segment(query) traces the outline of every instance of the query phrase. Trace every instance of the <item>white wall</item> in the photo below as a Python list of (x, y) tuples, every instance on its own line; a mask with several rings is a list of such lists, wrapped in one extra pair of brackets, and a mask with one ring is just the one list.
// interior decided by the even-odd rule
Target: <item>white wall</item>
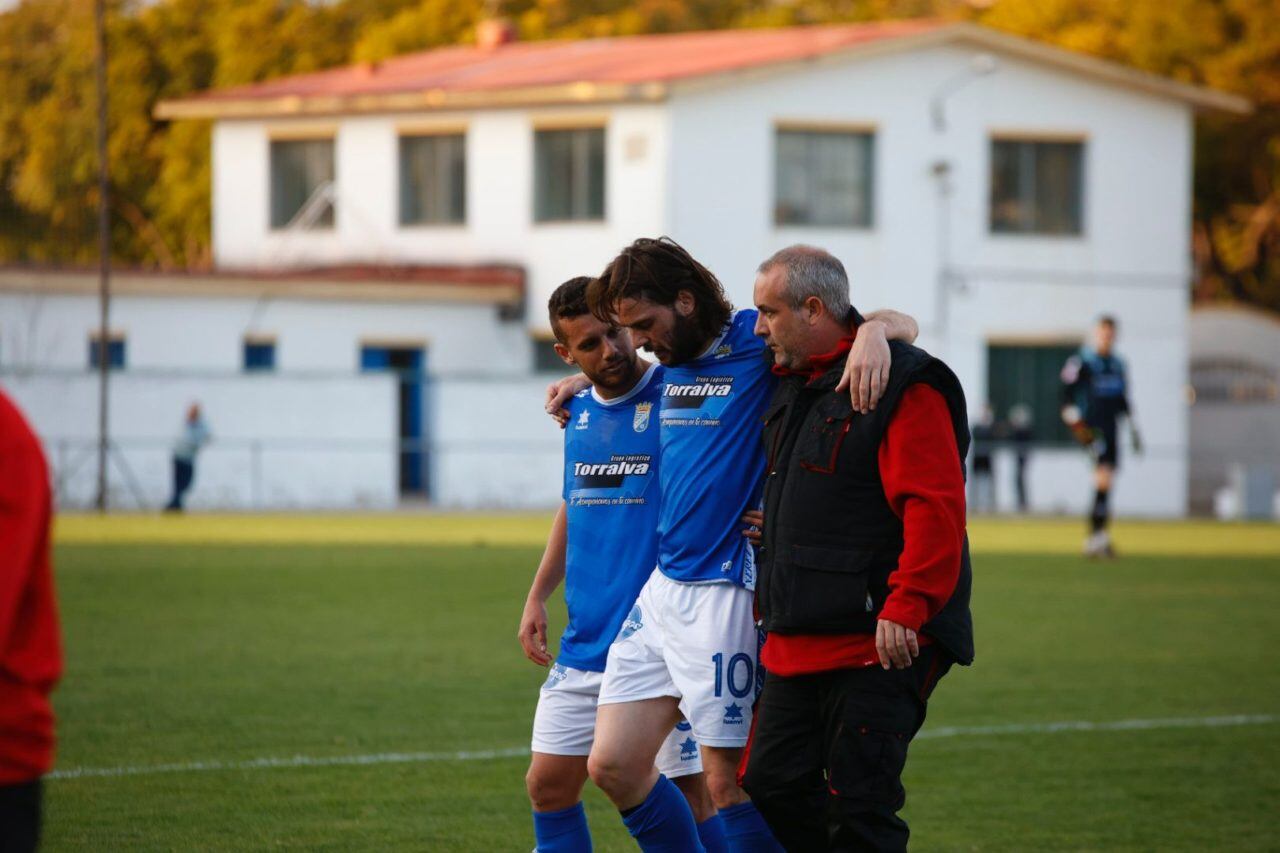
[[(739, 80), (676, 97), (671, 105), (673, 235), (719, 275), (737, 304), (749, 304), (755, 265), (774, 250), (798, 241), (823, 246), (842, 259), (850, 275), (855, 305), (865, 308), (889, 306), (909, 312), (921, 322), (921, 344), (946, 359), (959, 374), (975, 412), (986, 396), (986, 346), (991, 339), (1083, 340), (1098, 313), (1114, 313), (1121, 323), (1121, 351), (1130, 364), (1135, 407), (1149, 449), (1145, 459), (1126, 458), (1114, 501), (1119, 512), (1161, 515), (1181, 514), (1186, 504), (1186, 342), (1192, 124), (1187, 107), (1001, 56), (997, 73), (974, 80), (946, 100), (946, 132), (934, 131), (928, 106), (933, 93), (968, 70), (974, 50), (941, 47), (902, 55), (822, 64), (794, 73)], [(876, 135), (874, 225), (866, 230), (780, 226), (772, 223), (775, 125), (779, 122), (820, 122), (872, 126)], [(1077, 237), (991, 235), (988, 218), (990, 137), (996, 131), (1080, 135), (1086, 139), (1084, 235)], [(1034, 509), (1080, 512), (1090, 498), (1083, 453), (1045, 450), (1030, 469)], [(940, 159), (951, 163), (950, 238), (945, 251), (961, 284), (942, 297), (938, 283), (943, 256), (938, 185), (931, 168)]]
[[(119, 445), (110, 467), (110, 504), (117, 508), (159, 509), (171, 497), (171, 448), (181, 430), (187, 405), (199, 400), (214, 440), (199, 455), (188, 506), (195, 509), (390, 508), (398, 502), (396, 455), (395, 380), (390, 375), (326, 376), (212, 374), (193, 376), (125, 371), (112, 374), (108, 429)], [(0, 384), (24, 411), (44, 443), (57, 487), (60, 507), (91, 507), (96, 491), (97, 376), (86, 372), (55, 375), (0, 374)]]
[[(443, 506), (548, 505), (558, 496), (557, 474), (548, 489), (537, 487), (547, 477), (522, 477), (525, 470), (556, 470), (560, 448), (553, 434), (550, 449), (531, 445), (524, 430), (555, 428), (541, 411), (543, 381), (529, 378), (533, 344), (522, 323), (500, 321), (495, 307), (478, 305), (281, 300), (263, 301), (240, 297), (123, 296), (114, 299), (111, 327), (127, 336), (126, 370), (111, 373), (110, 428), (142, 493), (135, 496), (121, 469), (113, 470), (113, 502), (119, 506), (160, 506), (170, 490), (169, 452), (188, 404), (201, 402), (216, 440), (201, 456), (190, 504), (196, 508), (390, 507), (397, 504), (397, 390), (393, 376), (358, 374), (361, 342), (416, 343), (426, 346), (429, 375), (453, 377), (438, 394), (427, 390), (427, 438), (442, 442), (433, 460), (434, 499)], [(60, 499), (68, 506), (86, 506), (94, 499), (96, 470), (91, 447), (97, 437), (97, 378), (88, 368), (88, 341), (97, 324), (97, 299), (86, 295), (0, 292), (0, 380), (28, 413), (56, 468), (65, 478)], [(276, 336), (276, 372), (242, 374), (242, 342), (248, 332)], [(502, 437), (488, 452), (476, 436)], [(516, 416), (525, 409), (540, 418)]]
[[(911, 310), (926, 323), (936, 322), (934, 284), (939, 263), (938, 188), (931, 169), (939, 159), (951, 162), (953, 184), (951, 257), (958, 268), (1093, 275), (1178, 277), (1189, 275), (1191, 115), (1188, 107), (1002, 56), (998, 72), (971, 82), (946, 100), (947, 129), (940, 135), (931, 125), (929, 103), (936, 90), (968, 70), (974, 50), (948, 46), (870, 59), (819, 63), (800, 71), (741, 79), (678, 95), (671, 102), (673, 232), (721, 275), (736, 301), (747, 303), (756, 263), (776, 249), (794, 242), (814, 242), (835, 252), (849, 267), (857, 304), (874, 305), (890, 300)], [(775, 226), (772, 221), (775, 122), (865, 125), (876, 132), (875, 223), (870, 229)], [(993, 131), (1086, 136), (1086, 235), (1076, 238), (992, 235), (988, 229), (989, 139)]]
[[(242, 343), (248, 333), (277, 337), (277, 369), (284, 371), (352, 371), (358, 368), (360, 347), (363, 341), (402, 341), (426, 346), (430, 372), (472, 371), (523, 375), (530, 369), (532, 344), (521, 322), (502, 322), (493, 306), (415, 302), (376, 302), (288, 299), (261, 300), (241, 297), (116, 296), (112, 303), (110, 328), (127, 336), (126, 364), (131, 369), (240, 371), (242, 364)], [(0, 369), (29, 368), (86, 370), (90, 337), (98, 327), (97, 297), (70, 294), (0, 293)]]
[[(315, 123), (242, 121), (217, 123), (214, 133), (214, 254), (220, 268), (265, 268), (315, 265), (335, 262), (462, 263), (506, 262), (524, 265), (529, 275), (530, 325), (536, 328), (547, 326), (541, 310), (554, 287), (572, 276), (597, 273), (620, 248), (638, 235), (662, 233), (666, 224), (663, 197), (668, 144), (666, 110), (660, 106), (625, 106), (608, 110), (581, 108), (491, 111), (463, 114), (350, 117), (335, 121), (335, 171), (338, 197), (336, 227), (328, 231), (273, 233), (268, 227), (269, 182), (268, 155), (270, 134)], [(535, 126), (546, 121), (591, 123), (606, 119), (606, 218), (604, 222), (537, 224), (533, 222), (533, 151)], [(398, 136), (430, 127), (465, 128), (467, 161), (467, 222), (458, 226), (401, 226), (398, 222)]]
[[(159, 509), (171, 496), (171, 451), (188, 404), (199, 401), (214, 439), (199, 455), (196, 480), (187, 505), (194, 509), (392, 508), (399, 504), (395, 379), (389, 375), (279, 374), (245, 375), (204, 373), (195, 375), (128, 371), (111, 374), (110, 431), (120, 450), (111, 467), (111, 504), (118, 508)], [(427, 391), (431, 489), (435, 506), (454, 509), (549, 507), (560, 500), (562, 431), (541, 409), (546, 376), (521, 379), (479, 377), (430, 380)], [(97, 376), (84, 372), (53, 374), (0, 373), (0, 385), (25, 412), (44, 443), (63, 507), (90, 507), (96, 493)]]
[(443, 378), (434, 382), (431, 390), (432, 434), (434, 448), (432, 484), (442, 506), (469, 509), (490, 508), (549, 507), (561, 499), (563, 432), (543, 411), (542, 400), (548, 377), (532, 377), (520, 380), (477, 380)]

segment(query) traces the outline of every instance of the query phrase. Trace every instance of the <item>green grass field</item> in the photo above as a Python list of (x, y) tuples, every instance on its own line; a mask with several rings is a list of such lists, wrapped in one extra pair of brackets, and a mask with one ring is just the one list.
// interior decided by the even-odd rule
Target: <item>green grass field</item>
[[(530, 719), (543, 672), (524, 661), (513, 635), (547, 520), (540, 516), (437, 516), (67, 517), (58, 520), (55, 554), (68, 666), (56, 702), (60, 720), (59, 775), (47, 782), (46, 850), (530, 850), (532, 836), (523, 784)], [(979, 661), (942, 682), (907, 768), (908, 818), (916, 850), (1275, 850), (1280, 842), (1280, 527), (1200, 524), (1121, 524), (1114, 534), (1124, 559), (1100, 565), (1076, 557), (1081, 527), (1074, 522), (980, 520), (972, 524)], [(598, 850), (634, 850), (607, 801), (590, 789), (586, 799)], [(1151, 721), (1085, 730), (1046, 731), (1041, 723)]]

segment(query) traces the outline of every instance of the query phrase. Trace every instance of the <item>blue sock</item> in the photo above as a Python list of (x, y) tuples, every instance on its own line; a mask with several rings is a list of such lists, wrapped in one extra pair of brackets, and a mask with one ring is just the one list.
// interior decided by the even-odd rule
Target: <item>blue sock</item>
[(645, 853), (692, 853), (703, 850), (693, 816), (687, 801), (679, 789), (665, 776), (659, 775), (658, 781), (641, 804), (623, 814), (624, 824)]
[(533, 812), (537, 853), (591, 853), (592, 844), (583, 804), (579, 802), (573, 806), (562, 810), (550, 812)]
[(707, 853), (730, 853), (724, 822), (718, 813), (714, 815), (701, 823), (697, 824), (698, 835)]
[(719, 815), (723, 819), (728, 847), (732, 853), (786, 853), (781, 845), (777, 842), (763, 818), (753, 804), (749, 801), (719, 811)]

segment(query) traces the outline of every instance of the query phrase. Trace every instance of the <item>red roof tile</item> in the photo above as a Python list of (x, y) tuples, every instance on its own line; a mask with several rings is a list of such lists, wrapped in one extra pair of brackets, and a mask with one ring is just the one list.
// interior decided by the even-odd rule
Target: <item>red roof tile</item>
[(256, 84), (209, 91), (195, 97), (205, 100), (367, 95), (430, 90), (474, 92), (582, 83), (627, 84), (671, 81), (783, 62), (809, 59), (864, 44), (919, 34), (946, 26), (941, 20), (917, 20), (753, 30), (733, 30), (634, 36), (573, 41), (513, 42), (489, 49), (472, 46), (449, 47), (389, 59), (381, 63), (358, 65), (277, 79)]
[(454, 46), (398, 57), (380, 63), (356, 65), (205, 92), (157, 104), (156, 115), (160, 119), (208, 118), (212, 119), (473, 108), (518, 104), (584, 103), (592, 101), (663, 100), (668, 87), (688, 79), (810, 60), (875, 44), (891, 48), (912, 46), (916, 40), (941, 43), (964, 41), (973, 47), (1042, 62), (1104, 81), (1189, 103), (1198, 108), (1247, 114), (1252, 105), (1244, 98), (1155, 76), (1126, 66), (975, 25), (931, 19), (918, 19), (854, 24), (644, 35), (574, 41), (513, 42), (492, 47)]

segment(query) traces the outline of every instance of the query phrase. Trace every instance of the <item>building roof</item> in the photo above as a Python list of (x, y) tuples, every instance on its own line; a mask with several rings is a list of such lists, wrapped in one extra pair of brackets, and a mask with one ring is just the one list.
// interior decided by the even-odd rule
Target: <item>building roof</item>
[[(442, 266), (345, 265), (312, 269), (262, 270), (239, 269), (199, 272), (126, 269), (112, 271), (112, 291), (115, 295), (178, 297), (243, 297), (312, 300), (468, 303), (490, 304), (514, 311), (523, 307), (526, 278), (523, 268), (508, 265)], [(97, 294), (98, 272), (90, 269), (0, 266), (0, 292)]]
[(491, 47), (453, 46), (389, 59), (195, 94), (191, 97), (159, 103), (156, 117), (219, 119), (607, 102), (661, 101), (682, 84), (755, 71), (784, 70), (810, 63), (903, 51), (940, 44), (961, 43), (1021, 57), (1207, 109), (1247, 113), (1251, 108), (1247, 99), (1141, 72), (1129, 67), (972, 24), (918, 19), (868, 23), (647, 35), (568, 41), (512, 42)]

